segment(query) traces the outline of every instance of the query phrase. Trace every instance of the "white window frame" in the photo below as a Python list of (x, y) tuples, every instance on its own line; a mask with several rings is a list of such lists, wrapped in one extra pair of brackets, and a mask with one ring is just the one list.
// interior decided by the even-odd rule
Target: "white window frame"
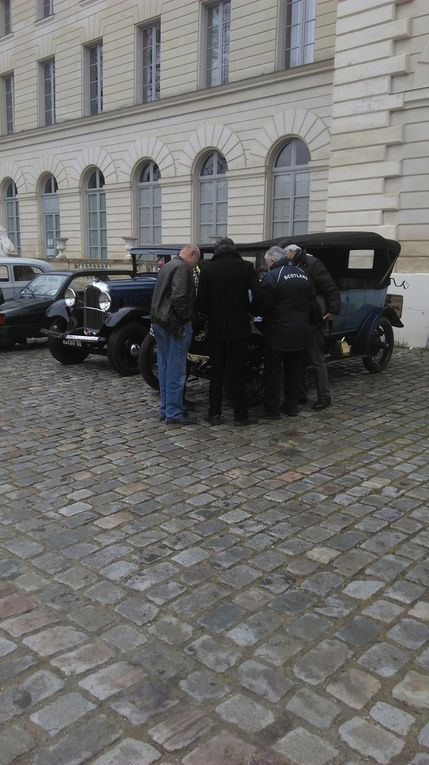
[[(19, 220), (19, 204), (17, 188), (15, 183), (11, 178), (4, 184), (4, 193), (5, 215), (6, 227), (8, 236), (15, 246), (18, 257), (21, 255), (20, 218)], [(13, 195), (7, 196), (10, 187), (13, 192)]]
[[(106, 201), (106, 194), (104, 190), (104, 176), (99, 168), (94, 168), (88, 172), (85, 181), (86, 204), (87, 242), (89, 259), (95, 261), (100, 260), (107, 261), (107, 224)], [(89, 182), (94, 172), (96, 176), (97, 187), (89, 188)], [(96, 243), (91, 245), (91, 232), (96, 231)], [(91, 226), (91, 215), (95, 215), (96, 221), (96, 226)]]
[[(161, 61), (161, 22), (159, 18), (153, 20), (149, 23), (137, 27), (136, 50), (136, 103), (151, 103), (160, 99)], [(150, 60), (149, 64), (145, 64), (146, 51), (150, 51)], [(145, 75), (147, 70), (149, 70), (149, 83), (145, 84)], [(152, 38), (150, 41), (146, 39), (150, 31)]]
[(37, 20), (41, 20), (47, 18), (48, 18), (54, 14), (53, 4), (53, 0), (37, 0), (37, 7), (36, 16)]
[[(136, 189), (137, 232), (139, 245), (152, 244), (160, 244), (162, 236), (161, 207), (161, 187), (159, 182), (161, 175), (158, 167), (153, 160), (148, 160), (141, 165), (136, 175), (137, 184)], [(141, 181), (140, 179), (144, 171), (149, 171), (149, 181)], [(144, 226), (142, 224), (142, 216), (145, 212), (150, 222)], [(143, 204), (142, 198), (144, 194), (149, 196), (149, 204)], [(149, 229), (149, 236), (143, 235), (143, 229)], [(157, 223), (156, 218), (157, 211), (159, 211), (159, 223)]]
[[(310, 184), (311, 179), (310, 174), (309, 161), (305, 164), (299, 165), (296, 162), (296, 151), (298, 143), (304, 145), (308, 152), (310, 161), (310, 154), (307, 145), (300, 139), (296, 138), (292, 138), (281, 146), (276, 152), (273, 158), (272, 167), (271, 198), (271, 208), (270, 237), (286, 236), (307, 233), (309, 220)], [(276, 178), (280, 176), (289, 176), (291, 192), (289, 198), (289, 216), (287, 221), (288, 229), (286, 227), (276, 228), (276, 224), (281, 225), (283, 218), (274, 219), (275, 202), (281, 199), (287, 199), (287, 197), (281, 197), (275, 195)], [(292, 145), (292, 163), (288, 166), (282, 166), (276, 169), (276, 163), (281, 153), (288, 145)], [(297, 200), (303, 198), (308, 199), (307, 218), (296, 218), (296, 204)], [(304, 195), (295, 193), (297, 185), (297, 180), (302, 180), (303, 176), (307, 176), (307, 181), (308, 193)], [(296, 231), (297, 225), (305, 230)]]
[[(84, 109), (86, 116), (95, 116), (103, 112), (103, 41), (99, 40), (95, 42), (84, 46), (83, 76), (84, 80), (83, 85)], [(95, 95), (91, 96), (91, 86), (94, 82), (96, 91)], [(91, 60), (93, 55), (95, 51), (95, 62)]]
[[(53, 58), (39, 63), (40, 100), (39, 115), (41, 125), (45, 126), (54, 125), (56, 122), (56, 92), (55, 69), (55, 59)], [(48, 90), (48, 83), (49, 85), (49, 93)]]
[[(202, 49), (204, 54), (203, 71), (203, 81), (204, 87), (210, 88), (225, 84), (229, 81), (230, 45), (231, 0), (217, 0), (217, 2), (211, 2), (205, 3), (202, 7), (202, 28), (203, 32)], [(209, 64), (209, 57), (210, 25), (211, 15), (215, 8), (219, 8), (221, 16), (221, 20), (217, 30), (217, 37), (218, 59), (216, 69)]]
[[(228, 168), (225, 157), (219, 151), (215, 150), (205, 155), (199, 166), (198, 177), (198, 240), (202, 243), (207, 243), (223, 236), (227, 236), (228, 218), (228, 177), (227, 179)], [(206, 175), (202, 175), (202, 171), (210, 157), (214, 157), (214, 161), (216, 164), (216, 172)], [(211, 221), (202, 223), (202, 206), (212, 207)], [(212, 201), (203, 201), (203, 187), (211, 187), (212, 195)], [(217, 172), (219, 157), (221, 157), (226, 167), (225, 172), (219, 173)], [(218, 209), (221, 204), (226, 206), (226, 213), (220, 220), (218, 217)], [(226, 199), (221, 199), (221, 188), (226, 188)], [(210, 226), (210, 235), (202, 232)]]
[(1, 131), (3, 135), (12, 135), (15, 131), (15, 92), (14, 73), (10, 72), (1, 76), (1, 100), (3, 108), (1, 110), (2, 114), (1, 123)]
[(280, 26), (283, 31), (280, 43), (282, 52), (280, 66), (286, 70), (313, 63), (315, 51), (315, 39), (317, 12), (317, 0), (283, 0), (282, 11), (282, 20)]
[[(54, 175), (50, 175), (43, 180), (42, 187), (42, 191), (40, 196), (42, 224), (44, 257), (51, 259), (55, 257), (57, 253), (56, 246), (56, 241), (60, 236), (60, 216), (58, 190), (58, 186)], [(52, 232), (52, 246), (48, 247), (49, 232)], [(51, 190), (46, 190), (49, 184)]]
[(12, 5), (11, 0), (0, 0), (0, 37), (8, 35), (12, 33)]

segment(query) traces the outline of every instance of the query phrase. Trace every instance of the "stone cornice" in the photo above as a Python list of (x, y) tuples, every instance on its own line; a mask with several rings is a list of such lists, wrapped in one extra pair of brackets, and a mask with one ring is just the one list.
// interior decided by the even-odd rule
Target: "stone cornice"
[[(303, 88), (307, 87), (307, 80), (316, 75), (333, 72), (334, 59), (324, 61), (289, 70), (284, 70), (224, 85), (214, 88), (200, 90), (166, 98), (149, 104), (139, 104), (108, 111), (92, 117), (85, 116), (60, 122), (52, 126), (35, 128), (0, 137), (0, 151), (19, 145), (36, 141), (49, 143), (65, 133), (80, 135), (85, 132), (90, 133), (100, 130), (116, 129), (119, 121), (128, 124), (129, 118), (159, 119), (176, 109), (189, 116), (189, 110), (197, 111), (203, 100), (206, 108), (213, 109), (223, 105), (229, 96), (241, 96), (244, 101), (254, 89), (260, 99), (268, 87), (301, 79)], [(239, 103), (239, 99), (231, 103)]]

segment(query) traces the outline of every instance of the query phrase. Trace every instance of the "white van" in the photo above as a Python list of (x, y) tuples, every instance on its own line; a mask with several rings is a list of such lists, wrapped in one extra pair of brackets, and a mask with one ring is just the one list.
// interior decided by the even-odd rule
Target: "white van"
[(48, 271), (54, 270), (54, 266), (52, 263), (35, 258), (11, 257), (0, 257), (0, 304), (7, 300), (14, 299), (19, 293), (22, 288), (35, 276)]

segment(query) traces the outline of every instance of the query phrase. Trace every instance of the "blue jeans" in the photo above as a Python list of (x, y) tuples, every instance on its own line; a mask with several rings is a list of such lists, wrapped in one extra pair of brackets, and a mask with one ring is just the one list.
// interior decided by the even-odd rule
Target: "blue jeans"
[(192, 338), (192, 327), (190, 323), (185, 325), (183, 335), (177, 336), (156, 324), (151, 325), (157, 345), (157, 356), (158, 374), (160, 389), (160, 416), (166, 419), (175, 419), (183, 417), (183, 400), (186, 377), (186, 367), (187, 355)]

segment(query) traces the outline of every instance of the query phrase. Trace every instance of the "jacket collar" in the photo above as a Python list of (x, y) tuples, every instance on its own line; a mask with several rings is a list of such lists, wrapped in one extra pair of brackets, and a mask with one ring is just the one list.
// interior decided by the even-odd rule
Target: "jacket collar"
[(275, 262), (271, 268), (270, 271), (274, 271), (275, 269), (280, 268), (284, 266), (293, 266), (296, 264), (291, 261), (285, 256), (285, 257)]

